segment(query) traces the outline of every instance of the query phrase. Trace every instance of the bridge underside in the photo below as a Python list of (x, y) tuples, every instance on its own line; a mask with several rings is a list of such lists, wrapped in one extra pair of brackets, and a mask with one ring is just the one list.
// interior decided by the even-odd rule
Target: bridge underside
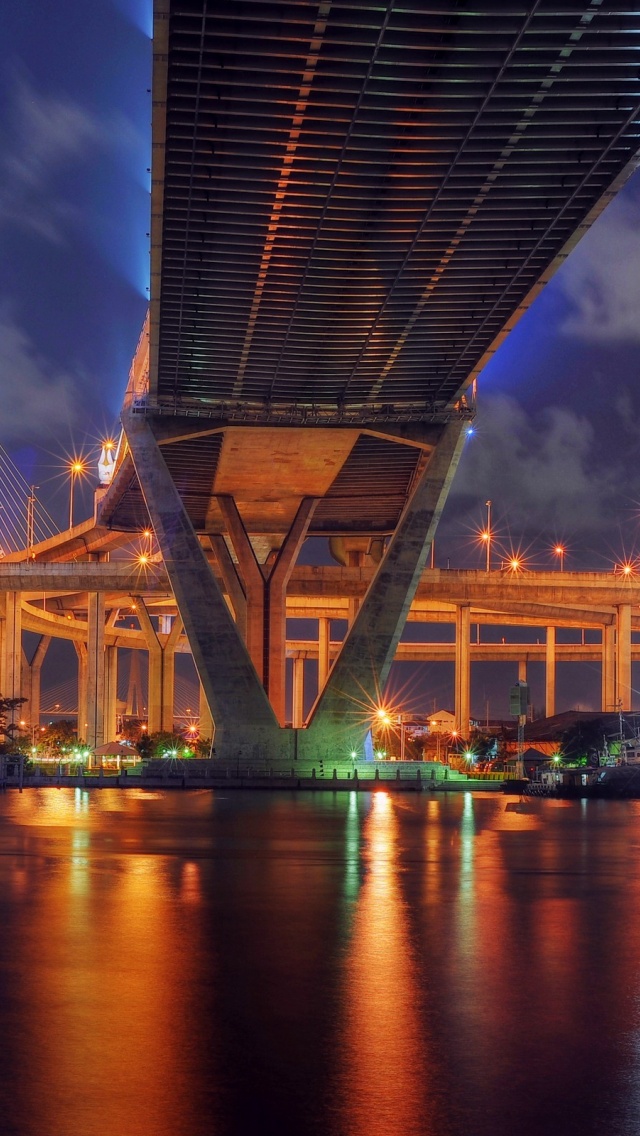
[[(577, 241), (637, 165), (640, 88), (633, 17), (619, 3), (541, 1), (469, 8), (453, 0), (434, 5), (294, 0), (155, 0), (150, 321), (132, 374), (123, 418), (128, 445), (122, 448), (113, 484), (101, 505), (100, 524), (117, 531), (155, 530), (224, 752), (251, 754), (257, 746), (290, 759), (297, 747), (343, 745), (358, 736), (384, 682), (456, 465), (480, 370)], [(283, 730), (285, 589), (301, 545), (308, 535), (328, 537), (342, 562), (379, 564), (304, 734)], [(224, 598), (207, 561), (213, 552), (230, 602)]]

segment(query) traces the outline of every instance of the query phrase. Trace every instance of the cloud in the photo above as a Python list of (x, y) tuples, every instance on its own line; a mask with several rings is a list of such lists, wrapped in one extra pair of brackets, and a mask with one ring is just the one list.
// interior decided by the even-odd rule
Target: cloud
[(53, 177), (86, 152), (87, 143), (99, 141), (101, 132), (97, 122), (80, 107), (68, 99), (44, 96), (23, 77), (15, 79), (12, 104), (0, 136), (0, 224), (12, 224), (31, 231), (55, 243), (63, 242), (65, 226), (73, 216), (73, 209), (55, 197)]
[(570, 303), (570, 311), (560, 328), (563, 333), (589, 342), (610, 343), (640, 342), (640, 206), (630, 191), (615, 199), (575, 249), (558, 275), (557, 280), (561, 290)]
[(57, 372), (40, 356), (27, 336), (6, 314), (0, 313), (0, 384), (3, 392), (0, 422), (0, 442), (4, 444), (19, 439), (45, 437), (73, 426), (77, 419), (78, 385), (71, 375)]
[(565, 408), (549, 407), (532, 416), (507, 395), (483, 398), (476, 434), (468, 444), (452, 489), (453, 502), (464, 508), (468, 497), (468, 510), (477, 512), (479, 499), (491, 498), (498, 511), (507, 518), (514, 531), (530, 534), (534, 532), (573, 529), (591, 533), (609, 527), (613, 513), (612, 503), (619, 494), (621, 471), (609, 458), (606, 465), (595, 461), (596, 441), (594, 428), (586, 419)]

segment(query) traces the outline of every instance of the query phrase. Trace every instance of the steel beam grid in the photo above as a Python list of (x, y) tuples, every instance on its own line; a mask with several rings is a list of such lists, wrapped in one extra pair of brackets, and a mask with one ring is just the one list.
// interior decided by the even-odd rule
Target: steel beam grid
[(452, 407), (502, 335), (528, 303), (635, 163), (639, 133), (640, 76), (636, 16), (623, 3), (576, 0), (490, 4), (341, 2), (265, 0), (157, 0), (157, 14), (168, 8), (169, 20), (167, 73), (166, 148), (155, 160), (154, 180), (163, 184), (163, 234), (152, 250), (152, 344), (158, 347), (157, 373), (151, 375), (151, 402), (216, 406), (216, 413), (244, 404), (265, 421), (275, 408), (322, 407), (330, 416), (357, 411), (373, 419), (382, 407), (397, 417), (431, 416)]

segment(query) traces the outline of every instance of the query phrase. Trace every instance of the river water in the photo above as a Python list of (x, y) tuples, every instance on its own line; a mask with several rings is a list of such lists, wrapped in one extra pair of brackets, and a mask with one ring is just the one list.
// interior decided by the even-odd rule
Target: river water
[(0, 1131), (3, 1136), (290, 1136), (430, 1136), (637, 1135), (640, 1127), (640, 802), (533, 802), (519, 813), (513, 800), (490, 794), (222, 793), (44, 789), (5, 793), (0, 799)]

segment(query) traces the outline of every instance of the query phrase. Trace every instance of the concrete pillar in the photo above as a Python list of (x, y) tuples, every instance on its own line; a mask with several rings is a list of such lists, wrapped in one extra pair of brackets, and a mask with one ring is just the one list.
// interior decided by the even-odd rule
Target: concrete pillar
[(199, 732), (200, 738), (205, 738), (212, 739), (214, 736), (214, 724), (213, 719), (206, 697), (202, 684), (200, 682), (199, 687)]
[(304, 724), (304, 659), (296, 656), (293, 660), (293, 724), (294, 728), (302, 728)]
[(135, 597), (136, 613), (147, 645), (148, 661), (147, 721), (149, 734), (160, 732), (163, 728), (163, 666), (162, 647), (145, 605), (141, 597)]
[(153, 433), (153, 419), (126, 409), (122, 416), (123, 425), (144, 498), (191, 648), (195, 664), (216, 724), (216, 748), (220, 759), (254, 761), (265, 756), (290, 758), (292, 751), (291, 739), (282, 737), (276, 719), (245, 644), (240, 635), (174, 482)]
[(23, 707), (22, 716), (27, 722), (30, 729), (36, 728), (40, 725), (41, 691), (41, 671), (43, 662), (51, 640), (51, 636), (42, 635), (39, 640), (30, 664), (23, 653), (23, 682), (23, 694), (28, 700)]
[(105, 650), (105, 657), (104, 736), (106, 743), (115, 740), (117, 732), (117, 694), (118, 672), (118, 647), (109, 645)]
[(520, 659), (518, 662), (518, 681), (526, 683), (527, 679), (527, 659)]
[[(17, 699), (21, 697), (22, 677), (22, 597), (20, 592), (9, 591), (5, 592), (5, 609), (4, 632), (2, 639), (1, 672), (1, 695), (7, 699)], [(21, 708), (17, 707), (7, 713), (7, 726), (19, 722), (21, 717)]]
[(545, 688), (545, 715), (548, 717), (555, 715), (556, 691), (556, 631), (555, 627), (547, 627), (546, 638)]
[(247, 619), (247, 600), (236, 566), (233, 561), (223, 534), (214, 534), (209, 536), (209, 540), (216, 557), (227, 595), (232, 607), (236, 626), (246, 643)]
[(330, 665), (330, 636), (331, 620), (327, 617), (320, 617), (318, 620), (318, 694), (322, 691), (326, 682), (329, 673)]
[(602, 632), (602, 712), (612, 712), (616, 707), (615, 662), (615, 644), (616, 632), (615, 623), (604, 625)]
[(105, 600), (104, 593), (88, 593), (87, 681), (87, 733), (84, 739), (91, 748), (99, 747), (104, 743), (105, 677), (105, 645), (104, 641), (105, 621)]
[(467, 738), (469, 734), (470, 706), (470, 607), (466, 605), (456, 605), (456, 612), (455, 699), (455, 715), (456, 729), (463, 738)]
[(245, 613), (245, 642), (258, 676), (263, 680), (265, 668), (265, 579), (233, 497), (220, 495), (217, 499), (238, 563), (238, 572), (241, 579), (246, 600)]
[(74, 645), (78, 659), (78, 676), (77, 685), (78, 701), (77, 724), (77, 735), (79, 740), (87, 741), (88, 724), (87, 703), (88, 657), (87, 644), (80, 642), (74, 641)]
[(218, 502), (238, 561), (239, 573), (246, 598), (246, 643), (257, 671), (262, 679), (278, 722), (283, 726), (285, 721), (286, 665), (286, 591), (288, 582), (317, 504), (316, 499), (306, 498), (302, 500), (290, 530), (271, 564), (259, 565), (233, 498), (220, 495)]
[(161, 637), (162, 654), (161, 658), (162, 672), (162, 690), (161, 727), (163, 731), (172, 732), (174, 727), (175, 673), (175, 651), (178, 638), (182, 630), (182, 622), (179, 615), (175, 618), (170, 633)]
[(305, 749), (320, 756), (335, 752), (337, 747), (360, 745), (367, 724), (362, 712), (363, 703), (375, 706), (379, 692), (384, 689), (409, 609), (414, 598), (461, 453), (465, 435), (465, 423), (459, 418), (446, 423), (439, 434), (434, 434), (434, 449), (427, 464), (418, 479), (354, 622), (315, 705), (308, 728), (299, 738)]
[(632, 707), (631, 662), (631, 604), (621, 604), (617, 606), (616, 623), (616, 702), (618, 707), (624, 711), (630, 711)]
[(278, 553), (266, 586), (266, 667), (265, 680), (270, 701), (280, 725), (284, 725), (285, 719), (286, 675), (286, 596), (288, 583), (309, 527), (317, 502), (315, 498), (305, 498), (301, 502), (292, 525)]

